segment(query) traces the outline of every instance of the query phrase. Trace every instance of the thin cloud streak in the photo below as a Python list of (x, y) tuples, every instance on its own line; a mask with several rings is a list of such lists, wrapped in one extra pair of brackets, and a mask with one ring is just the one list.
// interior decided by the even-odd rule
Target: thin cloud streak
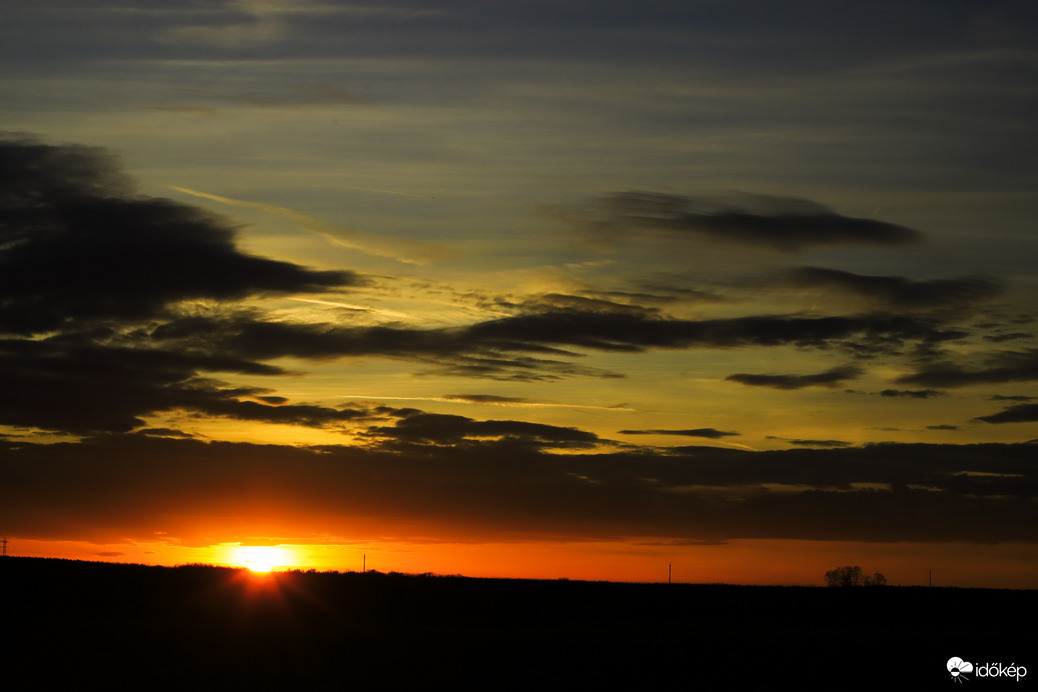
[(214, 201), (231, 206), (255, 209), (276, 216), (287, 219), (297, 224), (300, 229), (313, 234), (335, 245), (377, 256), (395, 260), (399, 262), (421, 266), (448, 256), (448, 252), (444, 249), (433, 246), (425, 246), (415, 243), (408, 243), (405, 249), (383, 239), (377, 238), (368, 233), (339, 225), (331, 224), (290, 209), (265, 203), (239, 200), (167, 184), (168, 188), (191, 196)]
[(623, 412), (632, 412), (638, 410), (621, 405), (613, 406), (588, 405), (529, 401), (506, 397), (495, 397), (484, 395), (477, 396), (453, 395), (433, 397), (387, 396), (376, 395), (343, 394), (338, 397), (365, 402), (394, 401), (426, 401), (455, 404), (472, 405), (486, 405), (525, 408), (564, 408), (597, 410)]

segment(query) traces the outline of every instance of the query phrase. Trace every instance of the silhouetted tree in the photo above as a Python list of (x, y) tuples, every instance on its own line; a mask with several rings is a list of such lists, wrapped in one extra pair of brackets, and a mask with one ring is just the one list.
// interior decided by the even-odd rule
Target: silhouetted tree
[(871, 576), (864, 573), (861, 566), (844, 566), (838, 567), (825, 573), (825, 579), (828, 586), (833, 587), (874, 586), (882, 586), (887, 584), (887, 580), (883, 574), (876, 572)]
[(871, 577), (866, 576), (865, 586), (883, 586), (887, 585), (887, 579), (883, 574), (879, 572), (875, 572)]

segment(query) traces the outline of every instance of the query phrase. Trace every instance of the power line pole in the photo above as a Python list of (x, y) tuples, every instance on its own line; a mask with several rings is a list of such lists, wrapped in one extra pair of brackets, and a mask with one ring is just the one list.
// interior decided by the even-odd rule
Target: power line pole
[(6, 557), (7, 555), (7, 548), (8, 540), (5, 535), (2, 539), (2, 557)]
[(668, 584), (672, 583), (671, 582), (672, 570), (672, 563), (668, 563)]

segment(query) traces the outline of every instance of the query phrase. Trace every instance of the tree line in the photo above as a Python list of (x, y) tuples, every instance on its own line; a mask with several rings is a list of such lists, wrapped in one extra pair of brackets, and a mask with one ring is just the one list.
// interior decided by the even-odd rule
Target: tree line
[(887, 584), (886, 578), (881, 572), (876, 572), (871, 575), (865, 574), (861, 567), (856, 566), (842, 566), (826, 572), (825, 577), (826, 584), (831, 587), (874, 586), (883, 586)]

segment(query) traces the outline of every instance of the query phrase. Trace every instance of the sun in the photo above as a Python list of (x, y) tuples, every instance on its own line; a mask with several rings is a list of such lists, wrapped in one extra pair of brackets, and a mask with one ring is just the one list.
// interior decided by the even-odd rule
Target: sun
[(292, 565), (292, 554), (289, 549), (278, 546), (237, 546), (234, 550), (232, 560), (233, 562), (254, 572), (270, 572), (276, 568), (283, 568)]

